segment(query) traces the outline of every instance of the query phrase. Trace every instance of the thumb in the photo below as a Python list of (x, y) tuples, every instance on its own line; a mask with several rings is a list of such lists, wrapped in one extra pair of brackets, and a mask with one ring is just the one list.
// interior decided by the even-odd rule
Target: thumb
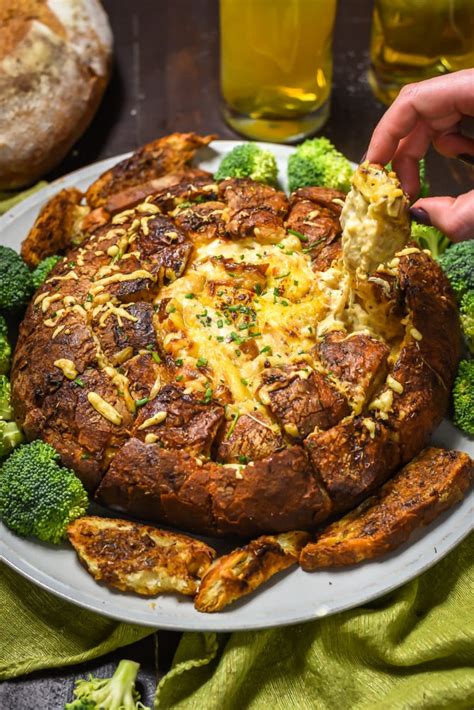
[(421, 223), (434, 225), (455, 242), (474, 239), (474, 189), (456, 198), (452, 197), (432, 197), (419, 199), (412, 205), (411, 212), (413, 218)]

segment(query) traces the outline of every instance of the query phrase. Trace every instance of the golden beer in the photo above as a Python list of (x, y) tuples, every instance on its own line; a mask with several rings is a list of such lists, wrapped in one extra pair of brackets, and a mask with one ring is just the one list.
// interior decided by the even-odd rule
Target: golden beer
[(393, 101), (403, 85), (465, 68), (474, 67), (474, 0), (375, 0), (372, 28), (371, 51), (371, 68), (369, 72), (369, 78), (373, 91), (380, 100), (387, 104)]
[(237, 131), (251, 138), (280, 142), (297, 140), (318, 130), (328, 118), (332, 75), (332, 34), (337, 0), (220, 0), (221, 60), (221, 86), (226, 120)]

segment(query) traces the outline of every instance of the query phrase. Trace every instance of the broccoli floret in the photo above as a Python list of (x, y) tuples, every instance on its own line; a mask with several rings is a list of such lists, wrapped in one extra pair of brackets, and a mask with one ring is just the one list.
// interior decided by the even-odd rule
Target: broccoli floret
[(11, 404), (11, 387), (9, 379), (4, 375), (0, 375), (0, 420), (10, 421), (13, 414)]
[(461, 360), (453, 389), (454, 424), (463, 431), (474, 436), (474, 359), (469, 360)]
[(10, 368), (11, 348), (8, 339), (8, 331), (6, 321), (0, 313), (0, 375), (7, 374)]
[(26, 305), (32, 293), (33, 289), (32, 277), (27, 266), (20, 256), (12, 249), (8, 247), (0, 245), (0, 309), (7, 311), (19, 308)]
[(34, 536), (46, 542), (58, 543), (65, 538), (67, 526), (72, 521), (85, 513), (88, 505), (87, 494), (81, 482), (72, 470), (62, 467), (59, 462), (60, 457), (52, 446), (38, 440), (17, 448), (3, 464), (0, 470), (0, 516), (8, 527), (16, 533), (23, 536)]
[(76, 698), (73, 702), (65, 704), (65, 710), (88, 710), (95, 708), (105, 710), (149, 710), (140, 701), (140, 695), (135, 688), (135, 682), (139, 668), (139, 664), (129, 660), (121, 660), (112, 678), (102, 679), (91, 676), (87, 679), (77, 680), (74, 692)]
[(301, 187), (308, 186), (319, 186), (330, 187), (347, 193), (350, 188), (353, 169), (347, 158), (335, 148), (335, 147), (327, 138), (321, 137), (304, 141), (288, 159), (288, 174), (289, 188), (291, 192)]
[(235, 147), (223, 158), (214, 176), (218, 182), (227, 178), (250, 178), (256, 181), (272, 185), (276, 184), (278, 169), (274, 155), (269, 151), (262, 148), (254, 143), (246, 143)]
[(411, 237), (424, 249), (428, 249), (431, 253), (433, 258), (436, 259), (450, 246), (450, 240), (441, 231), (434, 227), (422, 225), (413, 221), (411, 228)]
[(449, 280), (458, 300), (461, 300), (464, 294), (469, 292), (474, 291), (474, 239), (456, 243), (449, 247), (439, 258), (439, 262)]
[(460, 305), (460, 311), (461, 323), (465, 340), (470, 352), (474, 355), (474, 291), (465, 294), (462, 299)]
[(31, 275), (32, 276), (33, 288), (36, 290), (43, 284), (47, 277), (50, 272), (54, 267), (63, 257), (56, 255), (50, 256), (43, 259), (33, 271)]
[(12, 450), (24, 441), (24, 437), (16, 422), (0, 420), (0, 459), (10, 454)]
[(7, 456), (15, 447), (22, 443), (24, 439), (23, 434), (16, 423), (11, 420), (13, 416), (13, 411), (11, 405), (11, 389), (9, 379), (4, 375), (0, 375), (0, 458)]

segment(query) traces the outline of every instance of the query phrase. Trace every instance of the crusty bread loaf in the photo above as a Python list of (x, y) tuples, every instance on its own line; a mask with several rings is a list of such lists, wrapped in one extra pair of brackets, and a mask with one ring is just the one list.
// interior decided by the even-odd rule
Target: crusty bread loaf
[(99, 0), (0, 0), (0, 189), (18, 187), (31, 183), (58, 163), (86, 128), (95, 113), (109, 77), (112, 40), (109, 24)]

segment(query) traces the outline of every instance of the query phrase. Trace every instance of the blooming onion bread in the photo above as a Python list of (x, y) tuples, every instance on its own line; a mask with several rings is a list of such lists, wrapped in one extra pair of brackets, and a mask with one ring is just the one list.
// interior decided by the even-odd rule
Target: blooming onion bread
[[(422, 450), (445, 412), (459, 356), (460, 333), (456, 306), (447, 279), (428, 253), (409, 243), (408, 202), (394, 174), (365, 163), (356, 173), (344, 210), (344, 254), (339, 220), (346, 195), (321, 187), (303, 188), (290, 195), (247, 179), (228, 179), (216, 185), (211, 175), (187, 166), (194, 150), (211, 139), (176, 135), (161, 142), (156, 158), (148, 146), (100, 178), (88, 191), (80, 221), (75, 223), (73, 245), (33, 298), (20, 331), (12, 375), (15, 412), (29, 439), (40, 437), (55, 447), (100, 502), (117, 510), (202, 533), (240, 536), (311, 529), (333, 515), (352, 509)], [(32, 253), (43, 237), (37, 223), (28, 239)], [(372, 245), (370, 255), (364, 251), (364, 229)]]

